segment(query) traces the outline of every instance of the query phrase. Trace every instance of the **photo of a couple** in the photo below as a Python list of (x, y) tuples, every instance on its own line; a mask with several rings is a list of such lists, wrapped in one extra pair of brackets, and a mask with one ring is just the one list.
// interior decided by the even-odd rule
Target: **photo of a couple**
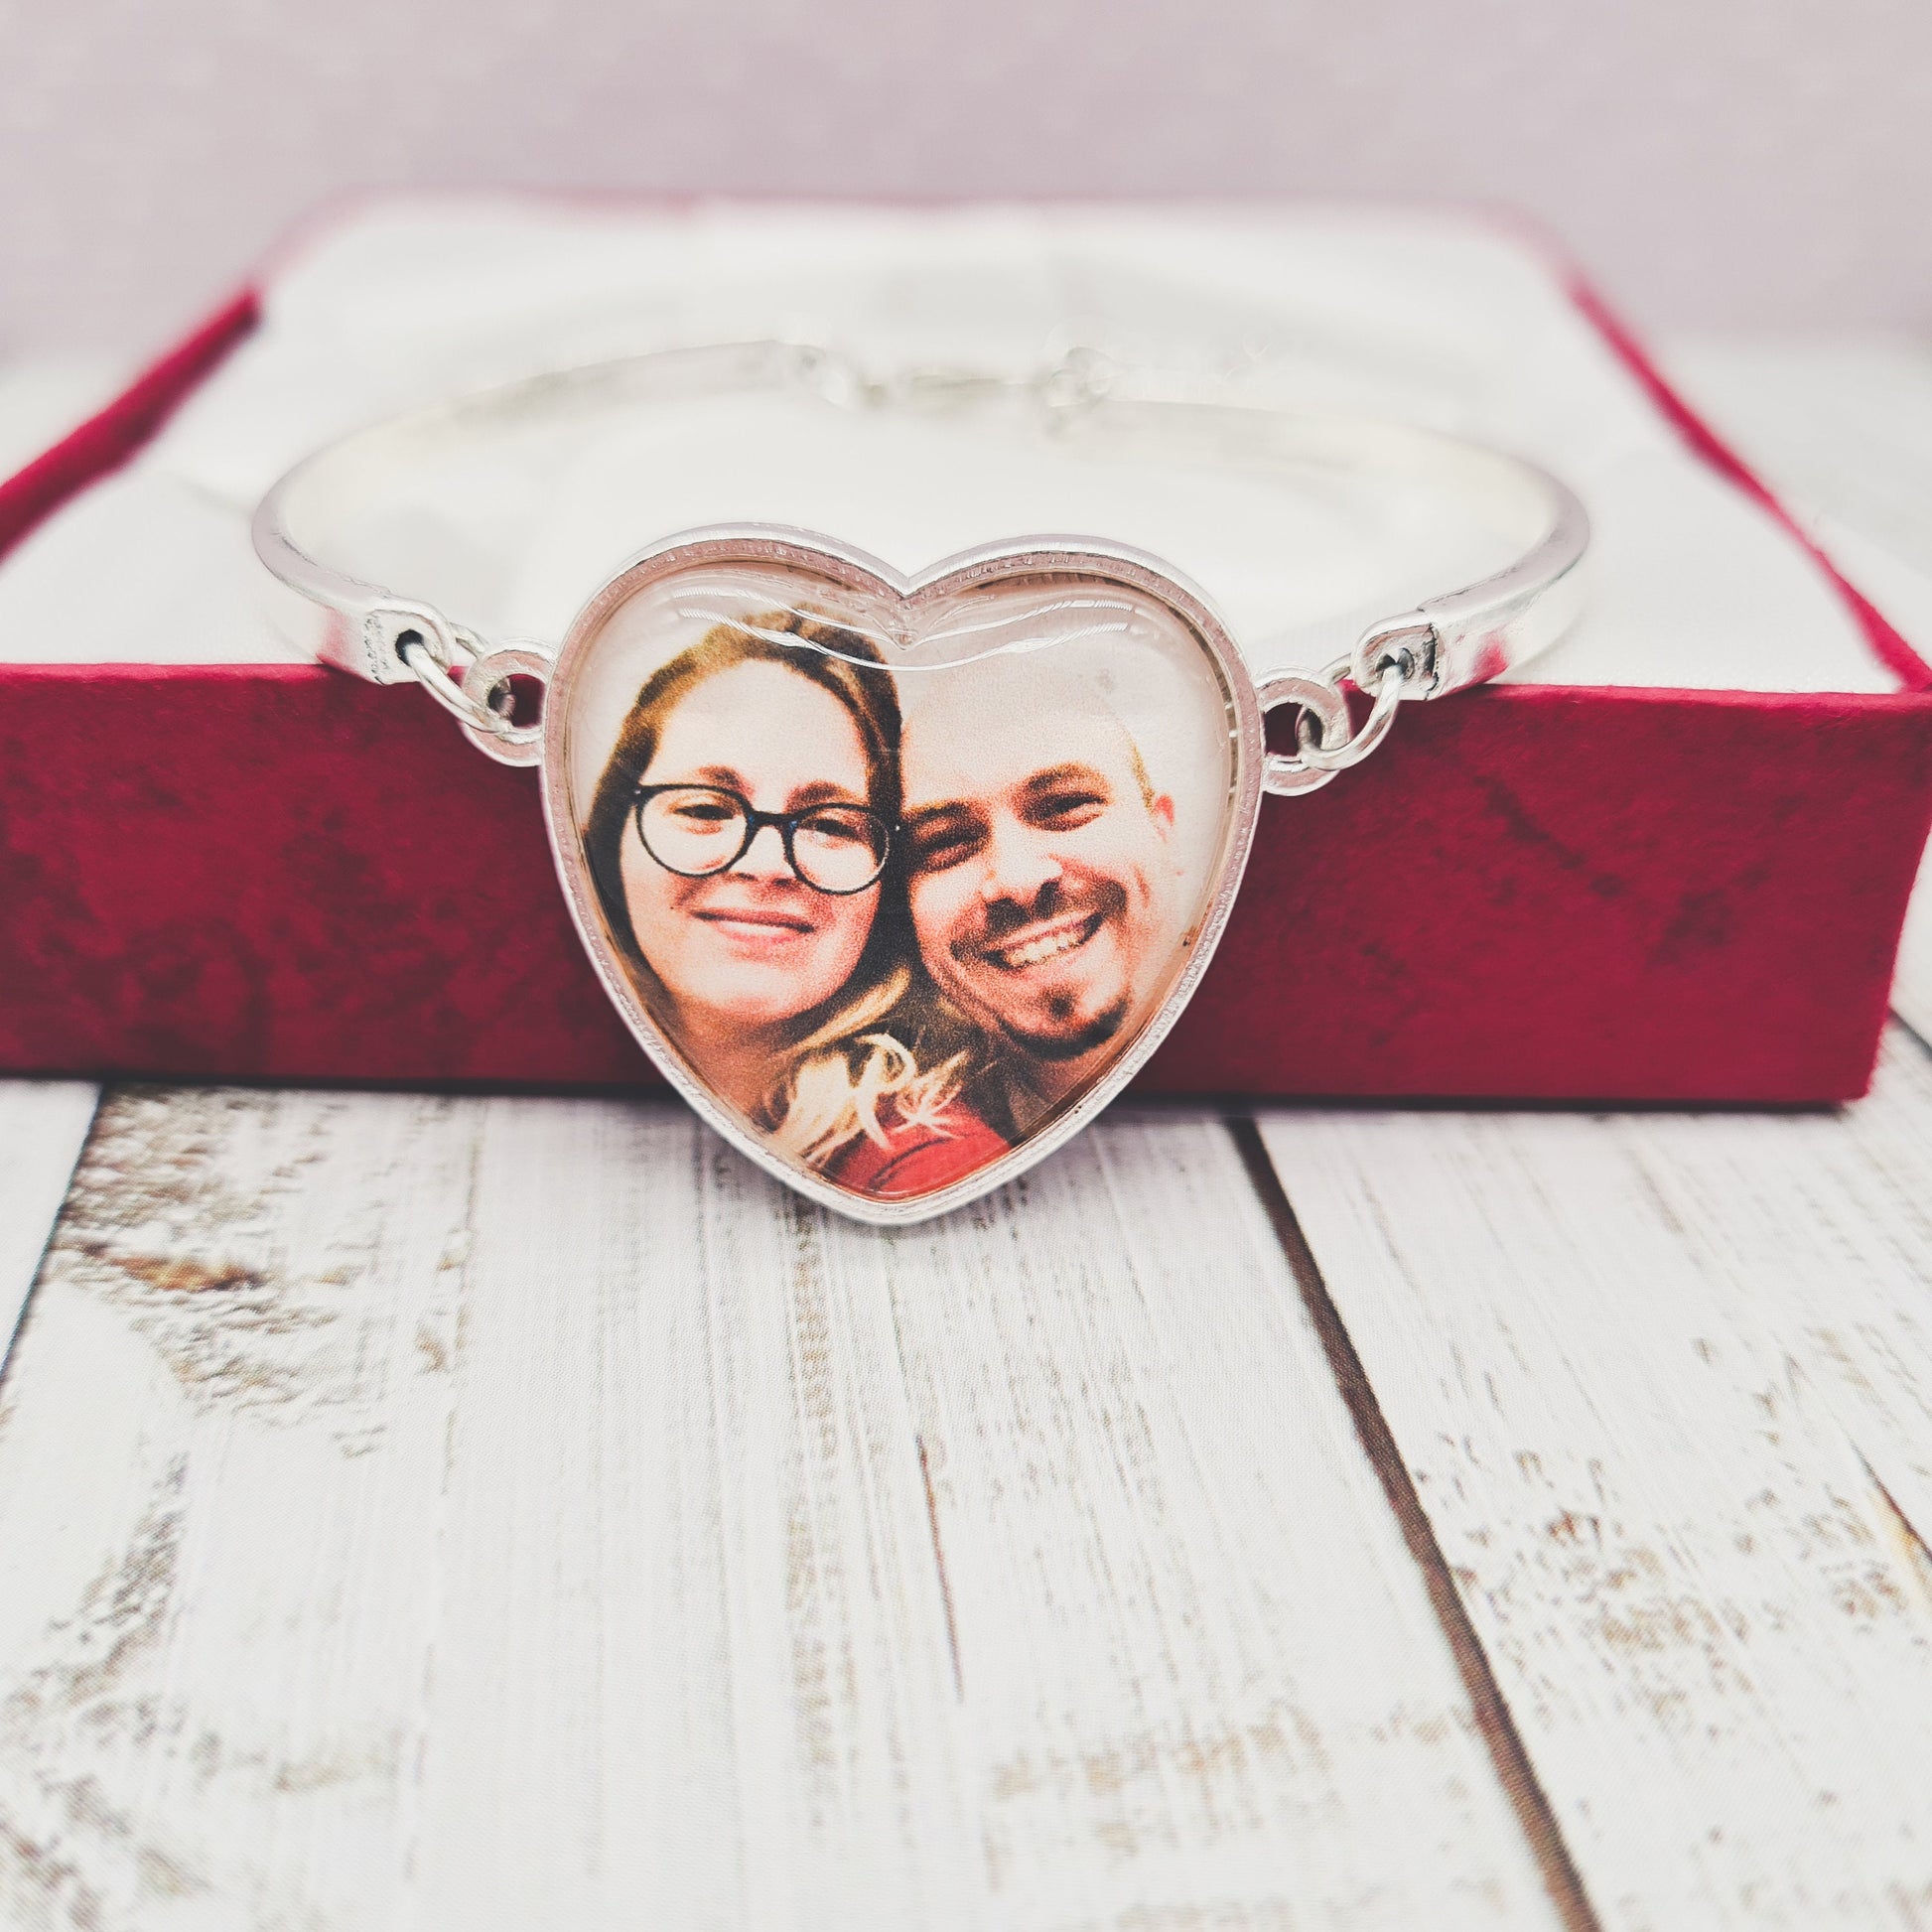
[(630, 699), (584, 757), (583, 855), (609, 940), (643, 1008), (698, 1080), (785, 1163), (857, 1195), (883, 1201), (920, 1197), (964, 1180), (1027, 1140), (1093, 1085), (1137, 1037), (1181, 969), (1211, 887), (1219, 824), (1180, 825), (1181, 768), (1192, 773), (1191, 816), (1212, 822), (1227, 790), (1212, 761), (1227, 738), (1224, 701), (1192, 638), (1140, 613), (1110, 624), (1076, 602), (1048, 634), (964, 664), (891, 668), (861, 622), (803, 595), (718, 617), (716, 598), (661, 608), (614, 649), (604, 686)]

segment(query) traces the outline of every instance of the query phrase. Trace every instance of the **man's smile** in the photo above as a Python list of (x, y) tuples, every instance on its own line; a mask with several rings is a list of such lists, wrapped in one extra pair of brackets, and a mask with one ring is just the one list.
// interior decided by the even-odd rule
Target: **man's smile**
[(1108, 916), (1105, 908), (1032, 922), (1017, 933), (1005, 936), (996, 944), (982, 944), (970, 950), (1002, 972), (1019, 973), (1061, 958), (1089, 942)]

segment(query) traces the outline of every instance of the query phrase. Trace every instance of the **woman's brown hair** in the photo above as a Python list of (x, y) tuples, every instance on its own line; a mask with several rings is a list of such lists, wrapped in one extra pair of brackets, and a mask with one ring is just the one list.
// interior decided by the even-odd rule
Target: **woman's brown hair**
[[(954, 1026), (940, 1021), (932, 991), (916, 967), (902, 869), (895, 853), (883, 874), (872, 932), (850, 981), (831, 1001), (799, 1018), (789, 1049), (777, 1067), (759, 1124), (802, 1160), (821, 1165), (862, 1133), (883, 1142), (880, 1106), (892, 1099), (900, 1117), (937, 1120), (958, 1090), (965, 1060)], [(861, 739), (868, 774), (868, 803), (896, 826), (900, 806), (898, 703), (872, 641), (814, 613), (782, 610), (721, 622), (651, 675), (637, 693), (598, 781), (584, 832), (585, 855), (608, 930), (653, 1010), (663, 989), (637, 943), (622, 886), (621, 853), (635, 798), (672, 711), (707, 679), (747, 661), (775, 663), (829, 692), (848, 712)], [(920, 1071), (921, 1056), (944, 1062)]]

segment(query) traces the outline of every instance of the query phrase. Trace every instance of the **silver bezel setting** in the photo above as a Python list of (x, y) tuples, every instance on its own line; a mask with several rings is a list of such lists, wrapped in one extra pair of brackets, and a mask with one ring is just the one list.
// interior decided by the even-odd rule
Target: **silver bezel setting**
[[(1103, 540), (1046, 536), (993, 543), (951, 556), (910, 577), (837, 539), (790, 527), (749, 524), (711, 526), (669, 537), (630, 558), (582, 608), (565, 636), (545, 691), (541, 774), (546, 828), (570, 912), (606, 993), (665, 1080), (709, 1126), (759, 1167), (810, 1199), (851, 1218), (886, 1227), (920, 1222), (956, 1209), (1010, 1181), (1063, 1146), (1110, 1103), (1148, 1060), (1189, 1001), (1217, 946), (1244, 875), (1263, 793), (1265, 748), (1262, 704), (1240, 652), (1202, 592), (1154, 556)], [(1133, 590), (1158, 602), (1185, 626), (1213, 664), (1228, 701), (1233, 759), (1225, 838), (1208, 903), (1178, 973), (1163, 1001), (1111, 1067), (1063, 1113), (987, 1168), (945, 1188), (903, 1200), (871, 1200), (795, 1167), (763, 1146), (719, 1104), (664, 1035), (622, 971), (609, 940), (573, 814), (566, 751), (575, 681), (592, 657), (606, 619), (621, 604), (664, 576), (713, 565), (766, 565), (813, 573), (853, 593), (895, 600), (910, 610), (956, 594), (1028, 577), (1075, 578)]]

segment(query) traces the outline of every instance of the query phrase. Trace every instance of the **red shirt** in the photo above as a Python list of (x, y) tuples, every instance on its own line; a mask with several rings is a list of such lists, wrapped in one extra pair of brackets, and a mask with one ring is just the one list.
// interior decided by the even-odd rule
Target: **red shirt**
[(844, 1147), (826, 1169), (826, 1177), (847, 1189), (878, 1199), (906, 1199), (929, 1193), (963, 1180), (1010, 1151), (1010, 1144), (971, 1109), (956, 1099), (944, 1109), (941, 1127), (901, 1122), (889, 1112), (882, 1118), (889, 1138), (884, 1146), (866, 1135)]

